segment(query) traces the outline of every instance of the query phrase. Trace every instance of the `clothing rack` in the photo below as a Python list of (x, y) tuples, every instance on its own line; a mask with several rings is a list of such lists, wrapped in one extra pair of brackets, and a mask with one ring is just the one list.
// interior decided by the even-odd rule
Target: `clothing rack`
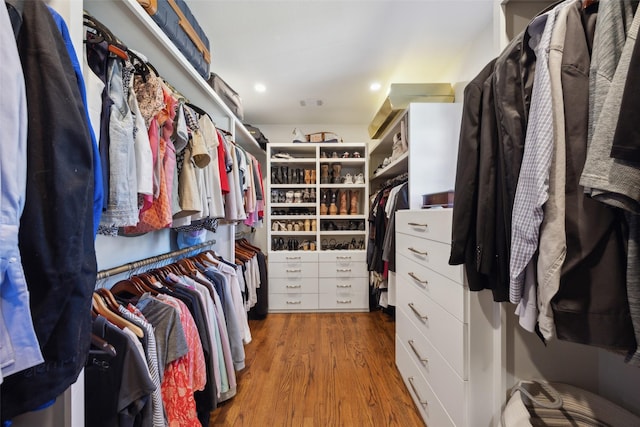
[(128, 263), (120, 266), (102, 270), (97, 273), (97, 280), (105, 279), (118, 274), (138, 269), (142, 267), (158, 263), (170, 259), (175, 260), (185, 256), (188, 256), (201, 249), (213, 246), (216, 242), (216, 240), (209, 240), (209, 241), (178, 250)]

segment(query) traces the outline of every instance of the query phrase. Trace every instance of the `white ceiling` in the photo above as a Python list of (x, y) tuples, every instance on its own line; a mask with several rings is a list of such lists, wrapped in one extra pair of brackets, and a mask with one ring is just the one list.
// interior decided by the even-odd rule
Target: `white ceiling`
[[(188, 0), (189, 6), (208, 36), (212, 52), (212, 71), (218, 74), (242, 96), (246, 123), (261, 124), (368, 124), (381, 104), (390, 83), (446, 82), (451, 78), (449, 71), (460, 61), (461, 55), (479, 32), (491, 24), (493, 0), (380, 0), (376, 1), (350, 0), (247, 1), (243, 0)], [(322, 99), (322, 107), (311, 106), (301, 107), (299, 101)], [(370, 83), (375, 81), (382, 83), (382, 90), (376, 94), (369, 90)], [(266, 93), (257, 93), (253, 87), (258, 81), (267, 87)]]

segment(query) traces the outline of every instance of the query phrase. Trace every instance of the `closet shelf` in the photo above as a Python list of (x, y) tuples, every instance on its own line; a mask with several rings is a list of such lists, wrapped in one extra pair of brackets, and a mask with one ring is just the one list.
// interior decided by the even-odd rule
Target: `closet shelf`
[(271, 203), (270, 206), (273, 207), (316, 207), (316, 203)]
[(271, 187), (273, 189), (300, 189), (307, 188), (312, 189), (310, 188), (314, 188), (317, 186), (314, 184), (272, 184)]
[(330, 230), (332, 231), (326, 230), (328, 231), (320, 231), (320, 235), (322, 236), (337, 235), (362, 235), (366, 234), (366, 231), (362, 230)]
[(365, 219), (365, 215), (363, 214), (360, 214), (356, 215), (321, 215), (320, 218), (322, 220), (348, 220)]
[(365, 163), (366, 159), (362, 158), (320, 158), (319, 161), (321, 163), (334, 163), (355, 164), (361, 164)]
[(409, 150), (398, 158), (383, 169), (374, 172), (370, 178), (371, 181), (378, 179), (384, 178), (388, 178), (399, 174), (407, 170), (408, 166), (408, 162)]
[(272, 164), (281, 163), (287, 164), (292, 163), (300, 163), (315, 164), (316, 160), (312, 158), (301, 158), (283, 159), (278, 158), (274, 159), (270, 159)]
[(271, 234), (274, 236), (284, 235), (303, 236), (315, 236), (317, 232), (313, 231), (273, 231)]
[(320, 184), (320, 188), (335, 188), (340, 189), (359, 188), (366, 188), (367, 184)]

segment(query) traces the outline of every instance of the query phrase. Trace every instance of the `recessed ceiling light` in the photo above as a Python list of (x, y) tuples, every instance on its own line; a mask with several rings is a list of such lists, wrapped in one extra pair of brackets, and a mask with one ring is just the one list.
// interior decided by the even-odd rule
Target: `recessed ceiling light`
[(381, 89), (381, 84), (377, 82), (375, 82), (370, 85), (370, 90), (375, 92)]
[(255, 91), (260, 93), (264, 93), (266, 91), (266, 87), (264, 84), (260, 83), (256, 83), (254, 86)]

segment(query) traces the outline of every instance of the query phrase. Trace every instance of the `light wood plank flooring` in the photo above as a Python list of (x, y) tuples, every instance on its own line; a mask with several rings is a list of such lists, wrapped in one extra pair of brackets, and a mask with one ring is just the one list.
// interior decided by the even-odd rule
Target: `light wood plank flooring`
[(424, 425), (395, 366), (394, 323), (384, 312), (366, 313), (333, 313), (269, 314), (265, 320), (250, 321), (253, 341), (246, 346), (246, 368), (238, 374), (238, 394), (211, 413), (210, 426), (324, 427), (343, 426), (394, 426), (411, 427)]

